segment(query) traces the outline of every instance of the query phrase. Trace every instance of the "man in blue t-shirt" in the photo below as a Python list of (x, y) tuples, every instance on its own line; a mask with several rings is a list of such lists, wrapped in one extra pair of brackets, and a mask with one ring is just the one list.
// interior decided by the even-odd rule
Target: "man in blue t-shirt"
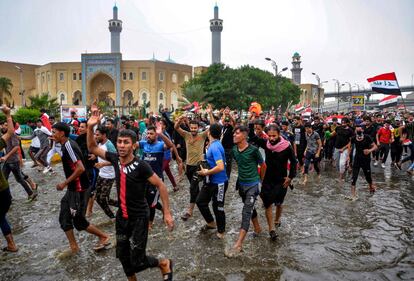
[[(211, 125), (208, 134), (210, 144), (206, 154), (206, 158), (209, 168), (209, 169), (202, 168), (198, 173), (202, 176), (206, 177), (205, 183), (197, 196), (196, 203), (207, 224), (200, 230), (204, 231), (217, 228), (217, 235), (221, 240), (224, 236), (225, 228), (225, 218), (224, 205), (225, 195), (228, 185), (228, 180), (226, 172), (226, 161), (224, 149), (220, 141), (221, 131), (221, 126), (215, 123)], [(209, 202), (212, 200), (213, 211), (216, 219), (216, 223), (209, 208)]]
[[(173, 144), (168, 137), (161, 132), (158, 133), (154, 126), (148, 126), (146, 140), (142, 140), (138, 142), (138, 148), (142, 149), (142, 159), (149, 164), (154, 172), (163, 180), (163, 168), (162, 170), (164, 156), (164, 152), (169, 149), (173, 147)], [(149, 184), (147, 185), (146, 196), (147, 202), (150, 208), (149, 227), (151, 230), (155, 215), (155, 209), (162, 210), (162, 206), (159, 202), (159, 193), (155, 186)]]

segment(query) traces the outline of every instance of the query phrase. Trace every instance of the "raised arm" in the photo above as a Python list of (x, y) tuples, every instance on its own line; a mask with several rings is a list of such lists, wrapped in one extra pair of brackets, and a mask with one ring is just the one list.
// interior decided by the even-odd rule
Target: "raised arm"
[(105, 150), (99, 148), (94, 137), (94, 132), (93, 130), (94, 126), (98, 124), (99, 122), (100, 117), (100, 113), (96, 105), (92, 105), (91, 108), (91, 116), (88, 121), (87, 124), (87, 145), (89, 153), (93, 154), (102, 158), (103, 159), (105, 159), (106, 154)]
[(182, 115), (182, 117), (181, 115), (175, 123), (174, 128), (183, 138), (185, 136), (185, 132), (180, 126), (183, 120), (184, 117), (186, 117)]
[(8, 139), (9, 140), (14, 133), (14, 129), (13, 122), (12, 118), (10, 114), (10, 108), (9, 108), (5, 105), (4, 105), (1, 107), (2, 111), (6, 117), (6, 118), (8, 129), (6, 133), (2, 135), (2, 138), (6, 143)]

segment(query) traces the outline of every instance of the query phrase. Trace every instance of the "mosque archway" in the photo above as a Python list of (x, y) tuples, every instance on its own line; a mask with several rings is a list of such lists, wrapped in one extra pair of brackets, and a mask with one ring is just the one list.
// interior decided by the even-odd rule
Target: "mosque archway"
[(72, 94), (72, 104), (74, 105), (78, 105), (82, 104), (82, 95), (81, 91), (78, 90), (76, 91)]
[(108, 74), (104, 73), (99, 73), (89, 80), (89, 88), (88, 93), (90, 94), (88, 104), (95, 101), (99, 102), (103, 102), (110, 106), (115, 106), (116, 97), (115, 90), (115, 85), (113, 80)]

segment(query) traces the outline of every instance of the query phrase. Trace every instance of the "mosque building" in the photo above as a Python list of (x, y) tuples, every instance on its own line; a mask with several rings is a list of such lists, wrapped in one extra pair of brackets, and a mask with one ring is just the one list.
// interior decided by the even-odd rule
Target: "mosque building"
[(44, 65), (38, 65), (0, 61), (0, 77), (8, 77), (13, 83), (11, 102), (17, 107), (24, 105), (28, 102), (28, 96), (38, 95), (46, 92), (52, 97), (57, 97), (59, 102), (63, 105), (87, 105), (96, 100), (104, 102), (111, 106), (120, 107), (134, 107), (141, 106), (149, 101), (150, 105), (148, 111), (158, 112), (160, 108), (174, 109), (178, 107), (178, 100), (182, 93), (181, 86), (193, 76), (193, 66), (175, 63), (170, 57), (165, 62), (154, 58), (147, 60), (123, 60), (121, 50), (120, 39), (123, 23), (118, 17), (118, 6), (113, 6), (113, 18), (109, 20), (109, 29), (111, 36), (111, 53), (87, 53), (81, 54), (81, 62), (51, 62)]

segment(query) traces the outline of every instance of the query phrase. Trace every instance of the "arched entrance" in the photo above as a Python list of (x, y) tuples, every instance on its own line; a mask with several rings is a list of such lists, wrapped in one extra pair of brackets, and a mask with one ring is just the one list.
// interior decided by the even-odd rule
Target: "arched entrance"
[(176, 92), (174, 91), (172, 91), (171, 96), (171, 107), (172, 111), (178, 108), (178, 96)]
[(124, 107), (128, 107), (132, 106), (133, 102), (133, 94), (130, 90), (126, 90), (123, 94), (123, 103), (122, 103)]
[(89, 82), (89, 88), (88, 92), (90, 95), (90, 99), (88, 103), (95, 101), (102, 102), (109, 106), (114, 106), (116, 98), (115, 92), (115, 88), (113, 79), (108, 75), (104, 73), (99, 73), (93, 78)]
[(166, 103), (166, 97), (164, 93), (165, 92), (160, 91), (158, 94), (158, 111), (160, 111), (165, 107)]
[(82, 95), (81, 91), (78, 90), (76, 91), (72, 94), (72, 104), (75, 105), (80, 105), (82, 102)]

